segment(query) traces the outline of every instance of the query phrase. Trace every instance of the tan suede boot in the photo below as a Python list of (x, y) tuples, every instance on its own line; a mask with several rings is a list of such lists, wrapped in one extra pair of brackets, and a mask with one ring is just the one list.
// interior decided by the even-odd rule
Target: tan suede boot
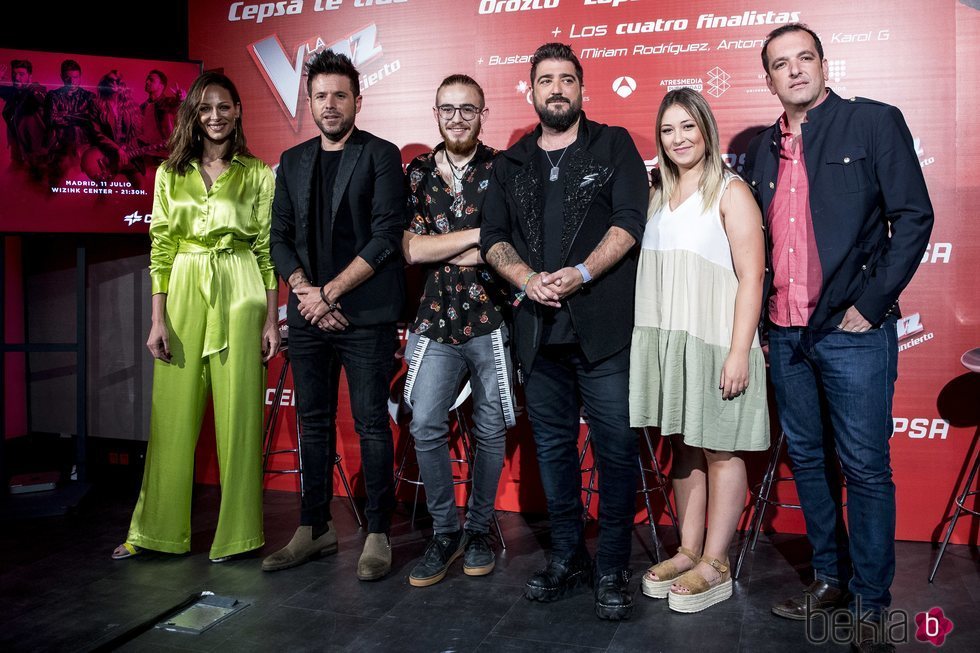
[(262, 563), (262, 571), (276, 571), (297, 566), (317, 557), (336, 553), (338, 549), (337, 533), (330, 521), (328, 525), (328, 530), (317, 538), (313, 540), (312, 533), (312, 527), (308, 525), (298, 527), (289, 543), (282, 549), (265, 558)]
[(364, 548), (358, 562), (357, 569), (357, 577), (363, 581), (371, 581), (381, 579), (391, 571), (391, 548), (388, 536), (383, 533), (369, 533), (365, 541)]

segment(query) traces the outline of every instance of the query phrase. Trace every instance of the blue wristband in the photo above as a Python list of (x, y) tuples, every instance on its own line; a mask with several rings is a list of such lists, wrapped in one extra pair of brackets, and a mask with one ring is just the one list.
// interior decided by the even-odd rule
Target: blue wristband
[(574, 266), (583, 276), (583, 283), (587, 283), (591, 281), (592, 277), (584, 263), (580, 263)]

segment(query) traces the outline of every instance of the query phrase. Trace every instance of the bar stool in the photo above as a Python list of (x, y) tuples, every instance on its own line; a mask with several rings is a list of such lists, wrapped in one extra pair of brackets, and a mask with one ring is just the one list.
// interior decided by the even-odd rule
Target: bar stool
[[(473, 463), (475, 457), (472, 433), (462, 410), (462, 406), (472, 393), (470, 382), (467, 380), (449, 411), (451, 421), (449, 425), (450, 440), (449, 444), (451, 452), (454, 442), (456, 446), (455, 458), (450, 458), (450, 464), (465, 465), (468, 473), (457, 477), (454, 473), (453, 486), (471, 484)], [(414, 450), (414, 438), (407, 429), (407, 437), (403, 438), (401, 457), (394, 476), (395, 480), (394, 487), (396, 493), (400, 482), (407, 482), (415, 487), (411, 518), (411, 523), (414, 528), (418, 502), (419, 489), (424, 486), (417, 462), (409, 464), (408, 457), (409, 449)], [(491, 517), (502, 549), (507, 549), (495, 508)], [(409, 465), (414, 465), (417, 471), (412, 477), (405, 471)], [(454, 423), (458, 426), (459, 437), (454, 440), (452, 436)]]
[[(786, 442), (785, 432), (781, 431), (776, 443), (772, 449), (762, 481), (752, 488), (751, 492), (755, 497), (755, 502), (750, 510), (749, 529), (741, 545), (737, 561), (732, 574), (732, 579), (737, 579), (747, 550), (755, 551), (757, 540), (763, 524), (766, 511), (769, 506), (791, 509), (802, 510), (802, 505), (783, 502), (771, 498), (772, 489), (774, 484), (782, 482), (791, 482), (795, 480), (793, 476), (775, 477), (781, 454)], [(842, 489), (846, 488), (846, 482), (841, 474), (841, 481)], [(846, 501), (842, 505), (842, 509), (847, 505)]]
[[(299, 474), (301, 494), (305, 492), (302, 473), (303, 465), (301, 448), (302, 436), (302, 429), (299, 411), (295, 409), (295, 425), (297, 442), (296, 447), (276, 450), (272, 450), (286, 378), (290, 367), (287, 335), (282, 335), (279, 353), (283, 356), (283, 363), (272, 401), (272, 406), (265, 424), (265, 439), (263, 461), (263, 474)], [(335, 453), (333, 463), (334, 467), (338, 470), (349, 503), (359, 527), (364, 528), (364, 523), (355, 503), (346, 473), (341, 465), (341, 456)], [(294, 453), (297, 462), (295, 468), (291, 469), (275, 468), (271, 467), (270, 459), (274, 456)]]
[[(644, 465), (641, 454), (637, 454), (637, 461), (640, 471), (640, 488), (636, 492), (643, 495), (653, 543), (653, 562), (657, 563), (662, 559), (663, 547), (656, 531), (656, 525), (649, 494), (659, 491), (663, 496), (667, 512), (671, 520), (678, 542), (681, 540), (677, 517), (668, 494), (669, 480), (663, 473), (655, 455), (651, 437), (648, 428), (640, 429), (650, 460), (650, 468)], [(581, 488), (586, 495), (583, 517), (584, 520), (589, 520), (592, 495), (599, 492), (596, 482), (597, 465), (595, 461), (595, 448), (592, 442), (592, 432), (590, 428), (583, 443), (579, 458), (581, 474), (588, 474), (588, 482)], [(591, 466), (585, 467), (586, 452), (591, 450), (593, 458)], [(648, 481), (648, 474), (653, 476), (652, 483)]]
[[(932, 583), (942, 560), (946, 549), (957, 522), (963, 511), (980, 518), (980, 512), (967, 507), (965, 503), (968, 497), (980, 494), (980, 490), (972, 489), (980, 466), (980, 451), (978, 451), (970, 472), (961, 493), (955, 499), (956, 508), (953, 516), (947, 528), (937, 557), (933, 565), (927, 581)], [(980, 347), (965, 352), (961, 358), (961, 363), (972, 372), (980, 374)]]

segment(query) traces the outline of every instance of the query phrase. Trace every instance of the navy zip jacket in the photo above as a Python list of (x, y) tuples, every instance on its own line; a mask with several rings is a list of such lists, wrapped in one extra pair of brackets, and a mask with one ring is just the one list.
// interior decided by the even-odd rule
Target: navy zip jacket
[[(820, 296), (808, 326), (818, 329), (831, 329), (839, 325), (847, 309), (853, 305), (873, 326), (878, 326), (890, 315), (899, 315), (898, 298), (913, 276), (929, 241), (933, 223), (933, 210), (910, 132), (901, 113), (896, 107), (864, 98), (843, 99), (830, 90), (825, 101), (809, 111), (802, 127), (803, 149), (807, 172), (813, 229), (823, 276)], [(750, 144), (744, 171), (766, 217), (775, 193), (779, 164), (779, 122), (759, 133)], [(767, 276), (767, 288), (771, 287), (771, 272)]]

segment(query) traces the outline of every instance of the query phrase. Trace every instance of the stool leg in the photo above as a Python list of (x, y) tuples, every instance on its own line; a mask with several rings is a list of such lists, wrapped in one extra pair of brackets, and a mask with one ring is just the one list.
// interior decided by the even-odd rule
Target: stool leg
[(753, 525), (753, 535), (751, 545), (751, 551), (755, 550), (758, 538), (763, 526), (765, 514), (769, 505), (772, 486), (774, 482), (775, 474), (778, 467), (779, 458), (786, 439), (785, 432), (781, 432), (761, 486), (758, 499), (756, 503), (756, 518)]
[(414, 529), (416, 520), (416, 515), (418, 504), (418, 496), (421, 485), (421, 483), (416, 483), (415, 485), (414, 498), (412, 506), (411, 520), (411, 524)]
[(640, 473), (641, 491), (643, 495), (651, 532), (652, 550), (653, 554), (652, 559), (653, 564), (659, 563), (662, 558), (663, 549), (656, 530), (656, 524), (649, 496), (650, 490), (646, 477), (646, 473), (641, 458), (638, 454), (637, 459)]
[(403, 479), (403, 472), (407, 459), (409, 447), (411, 443), (411, 436), (403, 438), (402, 449), (402, 455), (398, 466), (396, 469), (394, 476), (394, 491), (396, 494), (400, 483)]
[(957, 506), (952, 519), (947, 528), (940, 550), (934, 563), (927, 582), (932, 583), (937, 572), (945, 551), (961, 512), (965, 509), (963, 504), (971, 494), (976, 494), (976, 492), (970, 492), (979, 468), (980, 470), (980, 452), (978, 452), (977, 457), (972, 468), (965, 486), (962, 492), (955, 502)]
[(749, 548), (754, 551), (768, 501), (783, 442), (784, 435), (782, 431), (771, 455), (755, 501), (750, 509), (749, 528), (741, 544), (737, 561), (733, 573), (733, 579), (737, 580), (746, 554)]
[(303, 476), (303, 467), (302, 448), (301, 444), (302, 440), (302, 433), (301, 420), (297, 409), (295, 420), (297, 440), (297, 445), (296, 449), (297, 457), (297, 472), (299, 476), (301, 493), (301, 497), (305, 492), (305, 486)]
[(282, 368), (276, 387), (270, 412), (265, 425), (265, 443), (263, 461), (263, 473), (268, 472), (268, 463), (275, 436), (275, 427), (278, 417), (282, 399), (284, 392), (284, 387), (289, 367), (290, 362), (288, 357), (284, 357)]
[(595, 483), (596, 471), (597, 463), (594, 445), (592, 443), (591, 428), (587, 433), (586, 439), (583, 445), (583, 451), (579, 459), (584, 461), (586, 451), (591, 449), (592, 453), (592, 463), (589, 469), (589, 479), (585, 491), (587, 495), (583, 515), (583, 520), (587, 521), (590, 517), (590, 507), (593, 494), (596, 490)]
[(343, 485), (351, 508), (359, 527), (363, 528), (364, 524), (353, 497), (351, 489), (345, 472), (341, 464), (341, 458), (339, 454), (335, 454), (334, 460), (334, 464), (338, 471), (341, 481)]
[(643, 427), (642, 431), (655, 475), (656, 479), (665, 502), (665, 506), (673, 526), (678, 544), (680, 544), (681, 538), (679, 527), (679, 521), (668, 493), (669, 480), (663, 473), (657, 459), (649, 432), (647, 427)]

